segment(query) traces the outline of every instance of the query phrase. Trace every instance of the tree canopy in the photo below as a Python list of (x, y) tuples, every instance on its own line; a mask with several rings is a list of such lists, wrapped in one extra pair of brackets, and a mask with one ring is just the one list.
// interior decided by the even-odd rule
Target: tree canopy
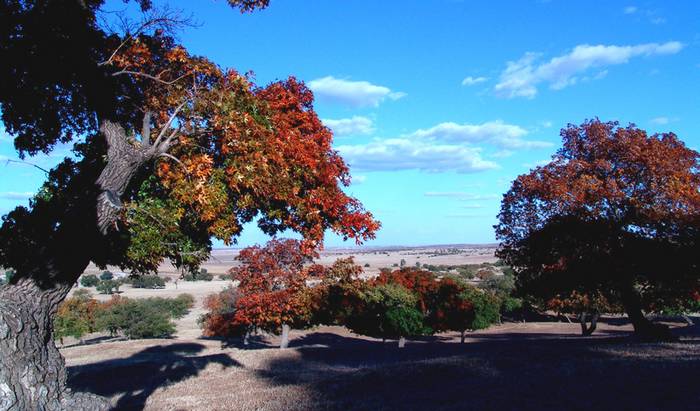
[(519, 289), (546, 298), (578, 292), (593, 295), (599, 291), (612, 301), (621, 301), (635, 324), (635, 329), (646, 328), (640, 310), (654, 300), (687, 300), (700, 284), (698, 236), (700, 225), (700, 182), (699, 153), (688, 148), (674, 133), (650, 134), (632, 125), (621, 127), (615, 122), (603, 122), (596, 119), (578, 125), (570, 125), (561, 132), (563, 146), (549, 163), (517, 178), (503, 198), (496, 233), (501, 243), (497, 255), (515, 268)]

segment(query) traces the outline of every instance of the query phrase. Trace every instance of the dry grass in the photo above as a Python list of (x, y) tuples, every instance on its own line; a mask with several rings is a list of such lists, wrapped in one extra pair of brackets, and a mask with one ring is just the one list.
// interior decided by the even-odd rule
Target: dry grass
[[(180, 280), (177, 290), (172, 282), (163, 290), (139, 290), (125, 287), (123, 295), (131, 297), (173, 296), (186, 291), (196, 297), (195, 309), (177, 323), (177, 334), (171, 339), (102, 342), (63, 348), (73, 389), (95, 392), (110, 397), (118, 409), (177, 410), (474, 410), (516, 409), (522, 410), (611, 409), (657, 410), (662, 409), (697, 409), (700, 397), (697, 387), (697, 373), (700, 368), (700, 327), (679, 327), (674, 331), (683, 337), (682, 342), (671, 344), (650, 344), (635, 342), (629, 337), (631, 328), (623, 318), (607, 318), (592, 337), (581, 338), (578, 324), (558, 323), (510, 323), (472, 334), (466, 344), (460, 344), (456, 334), (444, 334), (408, 343), (405, 349), (399, 350), (396, 344), (353, 335), (342, 327), (321, 327), (306, 331), (292, 331), (291, 349), (279, 350), (277, 336), (261, 336), (250, 346), (226, 345), (217, 340), (201, 338), (196, 319), (202, 313), (201, 302), (207, 294), (218, 291), (229, 283), (222, 281), (188, 283)], [(359, 264), (388, 265), (403, 258), (410, 264), (417, 259), (435, 264), (459, 264), (483, 262), (493, 258), (493, 250), (475, 249), (475, 254), (429, 256), (433, 249), (389, 250), (380, 255), (374, 250), (362, 255), (353, 250)], [(225, 271), (224, 265), (230, 266), (231, 253), (217, 256), (222, 263), (211, 264), (209, 272)], [(338, 251), (322, 256), (323, 263), (350, 254)]]
[(221, 341), (204, 339), (183, 339), (110, 342), (64, 349), (75, 389), (87, 390), (112, 397), (119, 409), (176, 410), (267, 410), (464, 409), (633, 409), (696, 409), (700, 396), (696, 388), (697, 371), (700, 367), (700, 347), (696, 326), (677, 329), (684, 337), (684, 342), (669, 344), (634, 343), (628, 336), (629, 326), (614, 318), (610, 323), (602, 324), (600, 332), (591, 338), (580, 338), (576, 324), (552, 323), (506, 324), (471, 336), (467, 344), (459, 344), (456, 335), (447, 334), (408, 343), (405, 349), (399, 350), (394, 342), (383, 342), (353, 335), (339, 327), (323, 327), (293, 334), (292, 348), (284, 350), (275, 349), (276, 337), (262, 337), (247, 350), (239, 346), (223, 347)]

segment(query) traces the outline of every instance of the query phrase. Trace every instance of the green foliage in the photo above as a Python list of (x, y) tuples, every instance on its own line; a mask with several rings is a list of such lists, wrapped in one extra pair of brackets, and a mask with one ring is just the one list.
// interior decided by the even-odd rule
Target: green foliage
[(4, 280), (6, 283), (10, 283), (12, 278), (15, 274), (15, 271), (13, 270), (8, 270), (6, 271), (5, 272)]
[(484, 291), (472, 286), (466, 286), (465, 290), (459, 296), (466, 301), (470, 301), (473, 306), (474, 314), (474, 318), (472, 323), (470, 329), (475, 330), (484, 329), (500, 321), (500, 316), (501, 302), (499, 298), (489, 292)]
[(96, 320), (96, 326), (100, 329), (109, 330), (112, 334), (121, 333), (129, 339), (152, 338), (166, 337), (175, 332), (175, 326), (171, 320), (185, 315), (192, 306), (194, 300), (191, 295), (184, 294), (174, 298), (163, 298), (155, 297), (143, 299), (114, 298), (99, 310)]
[(429, 334), (433, 331), (425, 325), (424, 316), (418, 308), (418, 297), (404, 287), (397, 284), (380, 284), (365, 287), (359, 294), (362, 303), (348, 319), (348, 328), (357, 333), (374, 337), (387, 338), (395, 338)]
[(158, 289), (165, 287), (165, 281), (163, 278), (156, 275), (141, 275), (130, 280), (133, 288)]
[(104, 281), (109, 280), (113, 280), (114, 278), (114, 276), (112, 272), (108, 271), (103, 271), (100, 276), (100, 280)]
[(89, 275), (83, 275), (80, 280), (80, 284), (84, 287), (94, 287), (98, 285), (100, 281), (98, 277), (96, 275), (92, 274), (87, 274)]
[(96, 290), (101, 294), (113, 294), (119, 292), (120, 282), (115, 280), (100, 280), (96, 286)]
[(202, 268), (199, 272), (193, 271), (189, 272), (189, 273), (184, 275), (183, 278), (186, 281), (212, 281), (214, 277), (213, 274), (208, 273), (207, 269)]
[(95, 314), (99, 303), (91, 297), (90, 293), (87, 290), (81, 289), (75, 292), (72, 297), (67, 299), (60, 305), (54, 320), (54, 338), (58, 339), (62, 341), (64, 337), (70, 336), (79, 339), (86, 334), (97, 330), (95, 323)]

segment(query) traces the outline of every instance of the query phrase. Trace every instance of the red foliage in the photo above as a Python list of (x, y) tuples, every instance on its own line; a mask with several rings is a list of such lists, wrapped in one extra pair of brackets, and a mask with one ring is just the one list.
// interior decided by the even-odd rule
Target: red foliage
[(438, 289), (440, 284), (436, 276), (432, 272), (411, 268), (403, 268), (405, 269), (396, 270), (392, 272), (383, 271), (374, 281), (378, 284), (397, 284), (401, 285), (417, 294), (419, 298), (419, 308), (423, 313), (427, 312), (429, 306), (433, 297)]

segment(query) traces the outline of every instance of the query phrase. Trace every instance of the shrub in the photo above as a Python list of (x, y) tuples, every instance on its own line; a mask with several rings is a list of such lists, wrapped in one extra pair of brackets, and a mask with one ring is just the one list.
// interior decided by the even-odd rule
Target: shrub
[(13, 276), (14, 276), (15, 272), (14, 270), (7, 270), (6, 272), (5, 270), (4, 282), (9, 283), (10, 283)]
[(119, 291), (120, 282), (113, 280), (103, 280), (98, 282), (96, 286), (96, 290), (101, 294), (111, 294), (115, 293)]
[(99, 304), (90, 294), (87, 290), (81, 289), (75, 292), (72, 297), (65, 300), (59, 307), (56, 315), (54, 319), (54, 338), (59, 339), (63, 344), (63, 337), (70, 336), (80, 339), (86, 334), (97, 330), (95, 322), (95, 317)]
[(136, 277), (131, 280), (132, 287), (136, 288), (153, 289), (165, 288), (165, 280), (157, 275), (141, 275)]
[(220, 275), (219, 276), (219, 280), (226, 281), (232, 280), (230, 274), (222, 274)]
[(100, 281), (98, 277), (96, 275), (92, 274), (87, 274), (89, 275), (83, 275), (80, 280), (80, 284), (84, 287), (94, 287), (98, 285)]
[(498, 297), (488, 292), (484, 291), (472, 286), (467, 285), (459, 297), (465, 300), (471, 302), (474, 310), (474, 319), (469, 329), (474, 330), (484, 329), (500, 321), (500, 314), (501, 302)]
[(365, 263), (364, 266), (365, 268), (370, 267), (370, 264), (369, 263)]
[(103, 271), (100, 276), (100, 280), (104, 281), (109, 280), (113, 280), (114, 278), (114, 276), (112, 272), (108, 271)]
[(241, 324), (237, 324), (234, 319), (240, 294), (237, 288), (230, 286), (218, 293), (209, 295), (204, 302), (204, 306), (208, 311), (199, 318), (199, 322), (202, 326), (204, 335), (210, 337), (214, 336), (227, 337), (241, 336), (245, 333), (246, 327)]
[(192, 305), (194, 298), (190, 295), (184, 294), (174, 298), (163, 298), (155, 297), (143, 299), (131, 299), (113, 296), (112, 300), (103, 304), (97, 314), (96, 325), (101, 329), (108, 330), (113, 335), (119, 332), (130, 339), (166, 337), (175, 332), (175, 326), (170, 319), (184, 316)]
[(476, 273), (476, 277), (482, 280), (487, 280), (493, 278), (495, 275), (493, 269), (489, 268), (481, 268), (483, 269), (479, 269)]
[(202, 268), (199, 272), (191, 272), (187, 274), (184, 275), (183, 278), (186, 281), (212, 281), (214, 277), (213, 274), (208, 273), (207, 269)]

